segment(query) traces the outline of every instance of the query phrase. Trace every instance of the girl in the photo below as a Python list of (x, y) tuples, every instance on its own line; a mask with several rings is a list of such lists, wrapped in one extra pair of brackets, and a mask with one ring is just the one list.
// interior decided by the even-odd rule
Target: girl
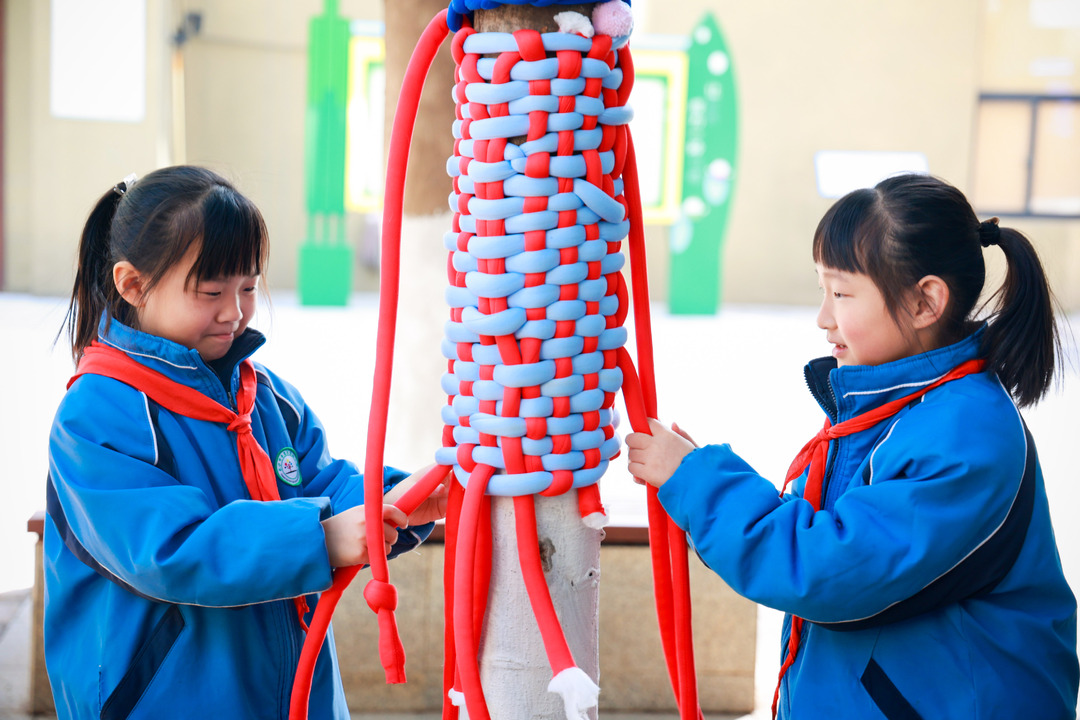
[[(44, 654), (60, 718), (285, 718), (313, 595), (330, 587), (332, 568), (367, 563), (362, 478), (354, 464), (330, 456), (323, 427), (294, 387), (247, 359), (265, 340), (249, 326), (268, 252), (266, 226), (257, 208), (224, 179), (205, 169), (181, 166), (157, 170), (135, 183), (133, 175), (100, 198), (84, 227), (68, 321), (77, 372), (56, 414), (51, 435), (45, 550), (46, 602), (44, 624)], [(420, 543), (445, 511), (445, 493), (439, 492), (408, 517), (388, 503), (383, 509), (388, 552), (400, 553)], [(314, 672), (310, 710), (311, 718), (349, 718), (330, 634)], [(387, 483), (396, 485), (405, 474), (388, 468)], [(410, 482), (404, 480), (385, 500), (392, 503)]]
[[(1034, 249), (1019, 232), (998, 226), (996, 219), (980, 223), (960, 191), (928, 175), (903, 175), (846, 195), (827, 212), (814, 234), (813, 255), (824, 296), (817, 320), (833, 347), (832, 357), (814, 360), (804, 369), (808, 386), (826, 414), (825, 428), (802, 449), (788, 473), (791, 492), (778, 498), (774, 484), (755, 473), (727, 444), (697, 448), (683, 431), (651, 422), (652, 435), (635, 433), (627, 437), (629, 470), (640, 480), (658, 488), (659, 499), (676, 524), (687, 532), (699, 556), (735, 590), (755, 601), (785, 611), (781, 676), (772, 712), (782, 718), (1074, 718), (1077, 698), (1076, 602), (1062, 574), (1035, 448), (1015, 405), (1032, 405), (1046, 393), (1055, 367), (1056, 334), (1048, 285)], [(972, 319), (984, 282), (983, 248), (998, 245), (1008, 258), (1008, 274), (989, 324)]]

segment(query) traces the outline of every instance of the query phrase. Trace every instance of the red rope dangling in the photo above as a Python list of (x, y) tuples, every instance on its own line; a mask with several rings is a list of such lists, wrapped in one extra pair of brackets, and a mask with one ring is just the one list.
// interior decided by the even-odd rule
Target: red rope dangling
[[(655, 595), (661, 640), (669, 676), (682, 720), (698, 720), (703, 717), (699, 703), (693, 647), (688, 552), (685, 533), (674, 524), (659, 502), (656, 489), (650, 486), (647, 490), (647, 506)], [(629, 245), (638, 364), (637, 373), (626, 349), (621, 349), (619, 365), (624, 371), (623, 393), (632, 429), (636, 432), (650, 433), (648, 418), (658, 416), (644, 233), (636, 158), (632, 137), (627, 129), (624, 179), (630, 219)], [(624, 47), (620, 52), (620, 62), (625, 65), (624, 73), (633, 79), (630, 51)]]

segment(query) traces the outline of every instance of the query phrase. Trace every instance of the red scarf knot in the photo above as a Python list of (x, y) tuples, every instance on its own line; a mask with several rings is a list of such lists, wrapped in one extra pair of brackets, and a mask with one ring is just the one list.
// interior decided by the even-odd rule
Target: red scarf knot
[(235, 416), (237, 417), (228, 424), (227, 429), (238, 434), (251, 434), (251, 417), (250, 413), (246, 413)]

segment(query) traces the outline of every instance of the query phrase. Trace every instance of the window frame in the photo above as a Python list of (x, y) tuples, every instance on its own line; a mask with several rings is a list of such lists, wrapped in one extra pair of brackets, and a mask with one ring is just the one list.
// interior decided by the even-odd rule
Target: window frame
[[(1039, 138), (1039, 126), (1038, 122), (1040, 105), (1044, 103), (1055, 103), (1068, 102), (1080, 104), (1080, 94), (1048, 94), (987, 92), (979, 94), (976, 117), (986, 104), (995, 102), (1026, 103), (1029, 108), (1029, 129), (1026, 154), (1023, 203), (1021, 210), (1007, 210), (990, 207), (980, 208), (981, 213), (1004, 217), (1044, 218), (1055, 219), (1080, 219), (1080, 213), (1052, 213), (1032, 210), (1032, 197), (1036, 157), (1035, 153)], [(978, 173), (978, 157), (973, 156), (972, 161), (976, 177)], [(975, 142), (978, 137), (978, 129), (976, 129)]]

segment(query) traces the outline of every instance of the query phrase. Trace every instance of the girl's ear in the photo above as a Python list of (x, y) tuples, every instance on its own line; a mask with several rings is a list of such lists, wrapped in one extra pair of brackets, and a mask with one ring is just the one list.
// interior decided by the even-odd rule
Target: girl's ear
[(939, 276), (929, 275), (922, 278), (917, 284), (915, 290), (915, 304), (913, 318), (915, 329), (921, 329), (928, 328), (938, 321), (944, 313), (949, 303), (950, 293), (948, 285)]
[(128, 261), (119, 261), (113, 267), (113, 281), (120, 296), (133, 307), (141, 306), (145, 289), (142, 274)]

